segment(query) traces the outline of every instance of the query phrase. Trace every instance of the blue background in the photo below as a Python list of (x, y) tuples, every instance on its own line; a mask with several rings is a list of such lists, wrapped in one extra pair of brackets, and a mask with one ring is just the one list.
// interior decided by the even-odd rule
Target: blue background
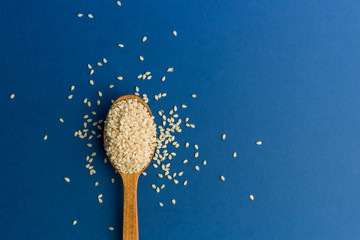
[[(220, 1), (209, 0), (189, 1), (122, 1), (122, 7), (118, 7), (115, 1), (53, 1), (0, 1), (0, 98), (1, 173), (0, 178), (0, 239), (120, 239), (122, 232), (122, 188), (120, 176), (116, 175), (110, 165), (103, 163), (102, 141), (92, 140), (98, 154), (93, 163), (97, 173), (91, 177), (85, 167), (85, 156), (91, 153), (83, 140), (73, 137), (73, 132), (82, 128), (82, 116), (91, 110), (81, 102), (86, 96), (95, 104), (98, 89), (104, 93), (101, 105), (92, 107), (98, 113), (96, 119), (104, 118), (112, 99), (134, 91), (134, 86), (139, 85), (141, 93), (147, 93), (150, 99), (149, 105), (154, 112), (163, 109), (168, 111), (173, 105), (188, 104), (188, 109), (179, 111), (182, 118), (187, 117), (197, 125), (195, 129), (186, 128), (176, 137), (181, 146), (172, 162), (172, 170), (185, 172), (181, 180), (188, 179), (187, 187), (156, 178), (156, 169), (149, 167), (147, 177), (140, 177), (138, 190), (139, 230), (142, 239), (360, 239), (360, 173), (359, 149), (360, 127), (359, 93), (360, 87), (360, 3), (356, 1), (238, 1), (234, 0)], [(93, 77), (96, 86), (90, 86), (87, 63), (94, 65), (105, 56), (109, 62), (101, 68), (96, 67)], [(194, 149), (182, 147), (186, 141), (200, 146), (200, 159), (193, 159)], [(154, 78), (150, 81), (137, 80), (136, 75), (150, 70)], [(166, 188), (157, 195), (150, 185), (165, 182)], [(205, 158), (209, 164), (198, 172), (192, 167)], [(152, 95), (165, 91), (169, 96), (155, 103)], [(164, 83), (159, 80), (171, 65), (175, 68)], [(67, 100), (70, 85), (76, 85), (73, 100)], [(79, 13), (93, 13), (94, 19), (75, 17)], [(103, 193), (104, 204), (97, 203), (98, 193)], [(149, 36), (146, 43), (140, 42), (143, 35)], [(221, 141), (221, 133), (227, 133), (227, 140)], [(63, 176), (70, 177), (71, 183), (64, 183)], [(227, 177), (225, 182), (219, 181), (219, 174)], [(187, 165), (180, 164), (184, 158), (190, 159)], [(177, 200), (176, 206), (169, 203), (173, 197)], [(256, 140), (263, 140), (262, 147), (255, 144)], [(255, 200), (250, 202), (248, 194), (254, 194)], [(14, 100), (8, 99), (11, 93), (17, 94)], [(191, 99), (191, 93), (197, 93), (198, 99)], [(142, 63), (138, 59), (139, 54), (146, 58)], [(122, 82), (115, 79), (120, 75), (125, 78)], [(78, 225), (72, 226), (73, 219), (78, 219)], [(108, 230), (109, 225), (116, 227), (114, 232)], [(124, 48), (117, 48), (118, 43), (126, 44)], [(162, 208), (158, 206), (159, 200), (166, 205)], [(177, 39), (171, 34), (177, 29)], [(239, 157), (231, 158), (235, 150)], [(94, 187), (94, 181), (99, 181), (99, 187)], [(47, 141), (42, 140), (46, 133), (49, 137)], [(63, 125), (57, 120), (64, 117)], [(116, 184), (109, 183), (113, 176)], [(113, 90), (107, 87), (115, 83)]]

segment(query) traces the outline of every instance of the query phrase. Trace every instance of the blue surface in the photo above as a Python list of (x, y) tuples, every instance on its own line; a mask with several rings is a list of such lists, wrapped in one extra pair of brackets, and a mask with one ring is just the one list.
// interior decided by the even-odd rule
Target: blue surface
[[(185, 129), (177, 138), (181, 146), (172, 162), (172, 169), (184, 169), (183, 179), (190, 181), (187, 187), (166, 182), (166, 188), (158, 195), (149, 185), (161, 182), (153, 168), (147, 169), (148, 175), (140, 178), (138, 193), (140, 239), (328, 239), (360, 239), (359, 141), (360, 39), (360, 3), (356, 1), (245, 1), (216, 1), (212, 0), (186, 1), (122, 1), (122, 7), (118, 7), (115, 1), (34, 1), (0, 1), (0, 22), (1, 122), (0, 229), (1, 239), (120, 239), (122, 232), (122, 182), (109, 165), (103, 163), (104, 154), (101, 141), (92, 140), (98, 153), (93, 162), (97, 173), (91, 177), (85, 167), (85, 156), (91, 153), (83, 141), (71, 135), (82, 126), (82, 116), (90, 110), (81, 102), (85, 96), (95, 103), (98, 89), (104, 93), (101, 106), (92, 108), (98, 112), (96, 119), (104, 117), (112, 100), (123, 94), (133, 93), (135, 84), (150, 97), (149, 107), (155, 112), (161, 109), (169, 110), (173, 105), (188, 104), (188, 109), (179, 111), (182, 117), (189, 116), (196, 129)], [(96, 86), (90, 87), (87, 63), (94, 65), (105, 56), (109, 62), (92, 75)], [(186, 141), (200, 146), (200, 160), (193, 159), (194, 149), (182, 147)], [(149, 70), (154, 75), (151, 81), (137, 80), (136, 75)], [(193, 166), (205, 158), (209, 164), (196, 173)], [(155, 102), (152, 95), (166, 91), (168, 98)], [(169, 66), (175, 67), (164, 83), (159, 80)], [(78, 12), (94, 14), (94, 19), (76, 17)], [(74, 98), (67, 101), (70, 85), (75, 85)], [(104, 204), (97, 203), (98, 193), (103, 193)], [(191, 162), (185, 166), (180, 163), (186, 157)], [(71, 183), (64, 183), (63, 176), (71, 177)], [(140, 42), (143, 35), (149, 36), (147, 43)], [(219, 174), (226, 176), (226, 183), (219, 180)], [(254, 145), (257, 140), (263, 140), (263, 146)], [(174, 29), (179, 33), (177, 39), (171, 34)], [(226, 141), (221, 140), (221, 133), (227, 133)], [(173, 197), (178, 201), (175, 206), (169, 202)], [(139, 55), (146, 57), (144, 63), (138, 60)], [(255, 200), (249, 201), (248, 194), (254, 194)], [(118, 75), (124, 76), (124, 81), (115, 80)], [(8, 99), (11, 93), (17, 94), (14, 100)], [(191, 99), (191, 93), (197, 93), (198, 99)], [(166, 204), (162, 209), (158, 205), (159, 200)], [(78, 225), (72, 226), (73, 219), (78, 219)], [(109, 225), (116, 227), (114, 232), (108, 230)], [(118, 48), (117, 43), (125, 44), (124, 48)], [(239, 157), (231, 158), (235, 150)], [(94, 181), (99, 181), (99, 187), (94, 187)], [(49, 137), (47, 141), (42, 140), (46, 133)], [(61, 116), (66, 123), (58, 123)], [(109, 183), (113, 176), (116, 184)], [(115, 83), (113, 90), (107, 87)]]

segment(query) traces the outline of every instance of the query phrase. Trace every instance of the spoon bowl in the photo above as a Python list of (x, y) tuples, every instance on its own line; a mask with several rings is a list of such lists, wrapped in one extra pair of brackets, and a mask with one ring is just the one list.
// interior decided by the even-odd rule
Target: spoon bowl
[[(118, 171), (122, 178), (123, 183), (124, 195), (123, 222), (123, 240), (139, 240), (138, 227), (137, 200), (137, 186), (139, 177), (142, 172), (147, 168), (151, 161), (153, 155), (155, 151), (155, 146), (154, 151), (150, 158), (148, 163), (143, 169), (138, 172), (130, 174), (124, 173), (118, 170), (114, 164), (110, 161), (113, 167)], [(151, 111), (147, 104), (139, 97), (135, 95), (123, 95), (114, 101), (110, 108), (111, 109), (117, 102), (130, 99), (135, 99), (140, 102), (144, 106), (145, 106), (151, 116), (153, 116)], [(104, 143), (106, 139), (104, 132)], [(104, 130), (105, 132), (106, 127), (105, 125)]]

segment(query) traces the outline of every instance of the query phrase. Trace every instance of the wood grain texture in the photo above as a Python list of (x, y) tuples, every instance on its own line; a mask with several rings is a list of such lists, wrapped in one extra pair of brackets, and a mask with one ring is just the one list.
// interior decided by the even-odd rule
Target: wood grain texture
[[(123, 221), (123, 240), (139, 240), (138, 225), (137, 202), (137, 186), (139, 177), (142, 172), (147, 168), (151, 161), (153, 153), (148, 163), (140, 172), (129, 174), (122, 173), (118, 171), (122, 178), (123, 183), (124, 195)], [(123, 100), (130, 99), (135, 99), (139, 101), (143, 105), (146, 107), (152, 117), (152, 112), (146, 103), (139, 97), (135, 95), (124, 95), (115, 100), (111, 107), (116, 103)], [(110, 162), (116, 170), (116, 168), (110, 160)], [(103, 133), (105, 143), (105, 132), (104, 135)], [(155, 146), (154, 151), (155, 153)], [(103, 128), (106, 129), (106, 127)]]
[(139, 240), (138, 228), (138, 224), (137, 203), (137, 189), (138, 179), (141, 172), (133, 174), (126, 174), (120, 173), (123, 181), (124, 188), (124, 197), (123, 220), (123, 240)]

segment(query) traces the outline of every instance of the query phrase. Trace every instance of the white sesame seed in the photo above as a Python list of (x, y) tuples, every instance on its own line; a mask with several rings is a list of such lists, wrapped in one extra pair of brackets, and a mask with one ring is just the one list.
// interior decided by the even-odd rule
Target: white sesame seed
[(118, 6), (121, 6), (121, 2), (119, 1), (116, 2)]
[(125, 46), (122, 44), (118, 44), (118, 47), (123, 48)]
[(77, 220), (73, 220), (72, 226), (73, 224), (73, 226), (77, 224)]
[(78, 13), (77, 16), (77, 17), (81, 18), (79, 17), (83, 17), (83, 14), (82, 13)]
[(69, 95), (68, 98), (69, 100), (72, 99), (73, 95)]
[(114, 231), (114, 227), (110, 227), (108, 228), (110, 231)]
[(254, 200), (254, 196), (253, 195), (249, 195), (250, 200)]
[(123, 77), (122, 76), (118, 76), (117, 79), (121, 81), (122, 79), (123, 81)]
[(173, 33), (173, 34), (176, 38), (177, 34), (177, 31), (174, 30)]
[(66, 182), (70, 182), (70, 179), (68, 177), (64, 177), (64, 179)]
[(171, 67), (167, 69), (167, 72), (173, 72), (173, 68)]
[(225, 181), (225, 177), (224, 176), (220, 176), (220, 179), (223, 181)]
[(225, 140), (226, 138), (226, 134), (222, 134), (222, 140)]
[(199, 166), (196, 165), (195, 168), (195, 170), (199, 171), (200, 170)]
[(144, 42), (148, 39), (147, 38), (145, 35), (142, 39), (142, 42)]
[(43, 139), (46, 141), (48, 139), (48, 135), (45, 135)]
[(144, 59), (144, 57), (143, 56), (139, 56), (140, 61), (143, 61)]
[(88, 17), (92, 19), (93, 17), (93, 15), (92, 14), (88, 14)]
[(176, 205), (174, 204), (176, 204), (176, 200), (174, 199), (172, 199), (172, 204)]
[(258, 146), (262, 145), (262, 141), (258, 141), (257, 140), (256, 145), (260, 145)]
[(237, 157), (237, 153), (235, 151), (233, 154), (234, 159), (235, 158)]

